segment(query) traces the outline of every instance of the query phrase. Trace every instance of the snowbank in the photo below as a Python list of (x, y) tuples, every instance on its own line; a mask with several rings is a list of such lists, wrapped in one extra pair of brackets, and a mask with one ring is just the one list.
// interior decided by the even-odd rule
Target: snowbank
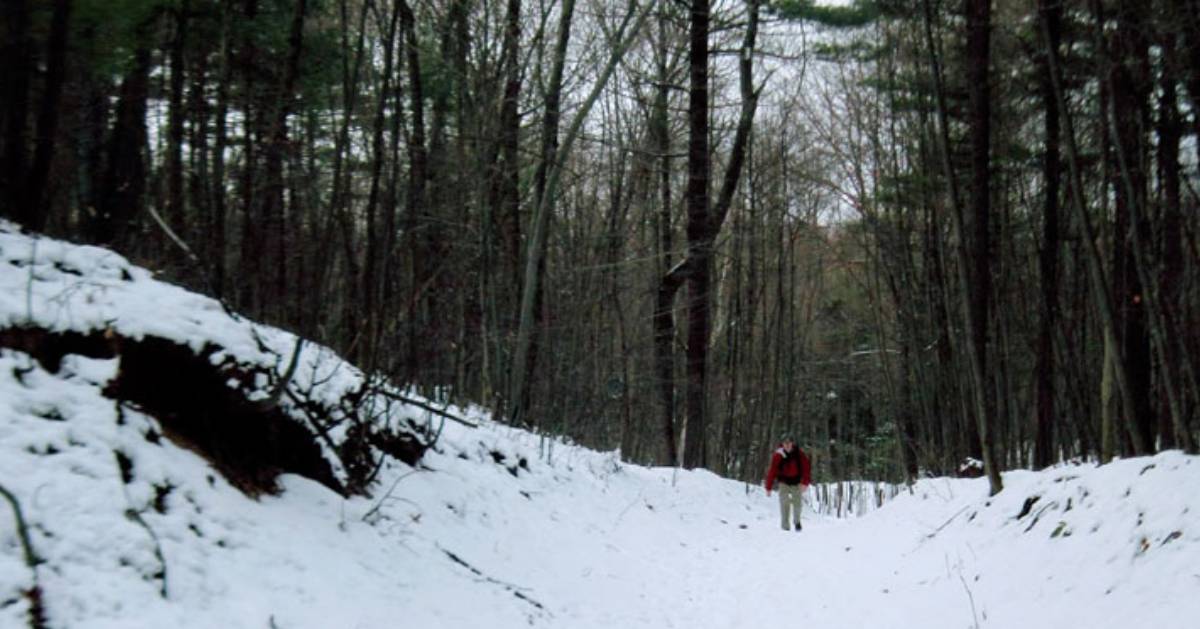
[[(231, 423), (258, 429), (264, 439), (282, 433), (281, 442), (258, 447), (283, 453), (271, 464), (316, 478), (341, 491), (363, 491), (382, 451), (413, 450), (410, 460), (418, 459), (427, 426), (412, 420), (418, 409), (396, 401), (406, 397), (386, 383), (370, 382), (363, 373), (325, 347), (301, 341), (286, 331), (255, 323), (228, 311), (220, 302), (153, 279), (152, 274), (108, 250), (21, 234), (13, 224), (0, 221), (0, 346), (30, 352), (45, 368), (56, 372), (62, 355), (76, 353), (98, 358), (120, 357), (120, 368), (108, 396), (149, 410), (161, 420), (175, 420), (166, 428), (184, 436), (221, 464), (220, 444), (207, 443), (204, 436)], [(254, 442), (251, 435), (216, 435), (228, 442)], [(244, 454), (225, 452), (226, 472)], [(304, 447), (316, 449), (316, 454), (298, 454), (302, 461), (286, 460)], [(273, 479), (242, 478), (244, 486), (266, 481), (268, 490)], [(244, 476), (265, 473), (260, 470), (242, 471)]]

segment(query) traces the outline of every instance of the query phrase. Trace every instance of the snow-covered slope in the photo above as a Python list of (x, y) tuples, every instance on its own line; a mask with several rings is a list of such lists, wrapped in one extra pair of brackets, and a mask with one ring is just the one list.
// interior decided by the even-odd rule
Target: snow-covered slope
[[(878, 511), (848, 521), (809, 516), (802, 533), (778, 531), (775, 504), (762, 491), (706, 473), (624, 465), (612, 454), (595, 452), (491, 422), (481, 409), (449, 409), (479, 426), (442, 421), (420, 408), (397, 405), (381, 421), (432, 422), (438, 440), (415, 467), (387, 457), (367, 495), (339, 494), (326, 485), (291, 473), (279, 477), (280, 493), (250, 497), (229, 483), (186, 439), (177, 443), (159, 419), (105, 397), (104, 386), (117, 376), (119, 359), (67, 355), (54, 370), (23, 351), (0, 349), (0, 484), (19, 503), (37, 565), (27, 566), (13, 509), (0, 500), (0, 628), (28, 626), (34, 584), (49, 627), (248, 628), (686, 627), (690, 629), (780, 626), (861, 627), (1194, 627), (1200, 606), (1200, 459), (1170, 452), (1151, 458), (1005, 474), (1006, 491), (989, 499), (985, 480), (926, 479)], [(287, 334), (229, 317), (215, 302), (157, 282), (113, 253), (44, 239), (34, 242), (0, 225), (0, 330), (30, 323), (72, 331), (103, 329), (166, 336), (198, 350), (218, 344), (239, 363), (281, 369), (295, 343)], [(310, 344), (296, 386), (332, 400), (361, 386), (361, 374)]]

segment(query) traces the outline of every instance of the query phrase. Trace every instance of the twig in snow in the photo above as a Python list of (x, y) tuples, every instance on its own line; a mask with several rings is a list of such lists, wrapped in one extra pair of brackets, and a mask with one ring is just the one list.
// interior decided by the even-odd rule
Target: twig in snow
[(44, 561), (35, 553), (30, 539), (27, 525), (25, 521), (17, 498), (2, 485), (0, 485), (0, 495), (4, 496), (10, 504), (13, 511), (26, 565), (31, 569), (32, 574), (33, 586), (24, 592), (30, 604), (29, 615), (31, 629), (45, 629), (46, 625), (45, 610), (42, 600), (42, 594), (36, 567)]
[(316, 359), (312, 361), (312, 373), (310, 377), (311, 385), (314, 389), (330, 382), (343, 366), (348, 364), (346, 361), (338, 359), (328, 374), (323, 377), (318, 377), (318, 373), (322, 365), (325, 361), (325, 354), (327, 350), (318, 346), (318, 354)]
[(474, 574), (485, 581), (503, 587), (510, 592), (516, 597), (526, 602), (540, 610), (545, 611), (544, 605), (532, 598), (521, 591), (529, 588), (522, 588), (512, 584), (488, 576), (475, 567), (459, 557), (454, 553), (444, 548), (438, 547), (446, 556), (454, 562), (467, 569)]
[(369, 522), (369, 520), (382, 506), (390, 497), (400, 482), (406, 478), (415, 474), (421, 470), (414, 470), (398, 477), (392, 484), (384, 495), (361, 519), (365, 522)]
[(644, 489), (639, 490), (638, 496), (624, 508), (615, 521), (611, 530), (615, 530), (619, 525), (625, 516), (634, 506), (640, 502), (643, 502)]
[(273, 390), (268, 398), (258, 403), (259, 408), (264, 410), (276, 407), (285, 392), (297, 369), (299, 359), (304, 343), (304, 338), (297, 336), (290, 362), (281, 378), (276, 384)]
[(0, 495), (4, 496), (10, 504), (14, 513), (14, 517), (16, 522), (18, 535), (22, 548), (26, 565), (32, 569), (44, 562), (34, 551), (29, 535), (27, 524), (24, 519), (19, 502), (15, 496), (11, 493), (2, 485), (0, 485)]
[(968, 596), (972, 611), (974, 624), (973, 625), (974, 629), (979, 629), (979, 621), (972, 593), (965, 579), (962, 575), (960, 570), (959, 574), (960, 580), (964, 587)]
[(167, 580), (167, 565), (161, 547), (161, 543), (157, 535), (144, 519), (138, 511), (131, 507), (126, 509), (125, 516), (140, 525), (150, 536), (154, 544), (154, 554), (160, 565), (160, 572), (154, 576), (160, 580), (160, 596), (165, 599), (168, 597)]
[[(160, 565), (160, 572), (154, 576), (160, 580), (160, 596), (165, 599), (168, 595), (167, 582), (167, 565), (162, 550), (161, 543), (157, 535), (137, 510), (132, 507), (128, 492), (123, 483), (122, 488), (128, 506), (124, 513), (126, 518), (140, 525), (150, 536), (154, 544), (154, 553)], [(114, 454), (119, 468), (123, 467), (121, 461), (122, 454), (114, 449)]]
[(443, 418), (439, 425), (437, 430), (429, 442), (429, 447), (434, 447), (437, 443), (444, 429), (445, 423), (445, 418)]
[(968, 509), (970, 505), (966, 505), (952, 516), (947, 521), (925, 536), (927, 539), (932, 538), (952, 522), (960, 515)]

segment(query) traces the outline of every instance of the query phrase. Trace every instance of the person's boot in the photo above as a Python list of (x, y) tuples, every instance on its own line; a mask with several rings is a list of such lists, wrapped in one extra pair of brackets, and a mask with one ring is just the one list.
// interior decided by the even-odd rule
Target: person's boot
[(799, 521), (795, 523), (794, 531), (799, 533), (802, 529), (802, 525)]

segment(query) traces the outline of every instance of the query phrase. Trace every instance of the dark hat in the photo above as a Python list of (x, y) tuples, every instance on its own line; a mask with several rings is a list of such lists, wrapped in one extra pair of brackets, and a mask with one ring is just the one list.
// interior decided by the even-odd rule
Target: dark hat
[(786, 442), (791, 442), (794, 444), (797, 442), (793, 435), (789, 434), (784, 434), (780, 440), (781, 443)]

